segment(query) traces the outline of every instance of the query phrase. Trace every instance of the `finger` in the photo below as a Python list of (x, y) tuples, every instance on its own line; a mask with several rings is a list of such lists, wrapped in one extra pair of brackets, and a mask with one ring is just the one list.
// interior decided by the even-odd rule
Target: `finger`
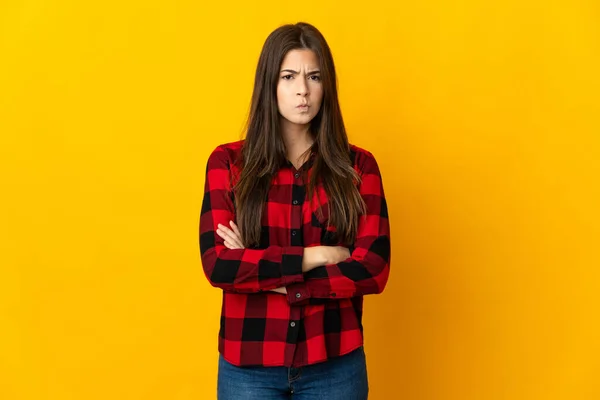
[(230, 231), (229, 233), (228, 231), (228, 239), (234, 243), (241, 248), (245, 248), (244, 247), (241, 240), (235, 233)]
[(237, 245), (234, 243), (232, 243), (231, 239), (222, 231), (218, 229), (217, 231), (216, 231), (219, 236), (224, 239), (224, 245), (228, 248), (230, 249), (237, 248)]
[(217, 231), (222, 238), (228, 240), (237, 247), (235, 248), (244, 248), (241, 238), (237, 237), (237, 235), (230, 229), (220, 224), (218, 224), (219, 229), (218, 227)]
[(235, 239), (240, 246), (244, 247), (244, 242), (242, 239), (242, 234), (235, 223), (236, 222), (230, 221), (229, 220), (229, 224), (230, 224), (233, 231), (231, 231), (231, 234)]
[(219, 231), (220, 231), (223, 238), (234, 238), (235, 236), (234, 232), (232, 231), (228, 228), (224, 226), (219, 224), (218, 232)]
[(231, 229), (224, 225), (220, 224), (218, 224), (218, 229), (225, 233), (233, 233), (233, 231)]
[(234, 232), (230, 231), (228, 231), (224, 234), (226, 235), (226, 239), (239, 248), (244, 248), (243, 244), (242, 244), (240, 239), (236, 236)]
[(237, 225), (231, 220), (230, 221), (230, 225), (233, 233), (240, 243), (241, 245), (242, 243), (242, 236), (240, 231)]
[(234, 241), (229, 238), (226, 238), (224, 242), (228, 248), (233, 249), (243, 249), (244, 247), (239, 245), (238, 243)]
[(217, 229), (217, 234), (224, 240), (231, 240), (229, 236), (225, 231), (221, 229)]
[(229, 239), (237, 244), (240, 248), (244, 249), (244, 244), (243, 244), (241, 235), (238, 234), (230, 229), (226, 227), (223, 227), (223, 225), (219, 224), (220, 228)]
[(244, 248), (240, 246), (236, 243), (228, 240), (227, 242), (229, 246), (230, 249), (242, 249)]
[(239, 230), (238, 226), (232, 221), (230, 221), (230, 224), (232, 228), (236, 235), (240, 238), (242, 237), (241, 232)]

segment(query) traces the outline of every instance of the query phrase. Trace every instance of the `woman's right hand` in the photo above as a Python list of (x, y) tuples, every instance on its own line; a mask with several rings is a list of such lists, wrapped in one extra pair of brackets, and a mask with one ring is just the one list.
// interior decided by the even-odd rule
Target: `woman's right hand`
[(350, 252), (348, 248), (341, 246), (322, 246), (327, 248), (330, 254), (327, 264), (335, 264), (344, 261), (350, 257)]
[(302, 267), (302, 271), (307, 272), (317, 267), (329, 264), (335, 264), (344, 261), (350, 257), (350, 253), (348, 248), (341, 246), (314, 246), (312, 247), (308, 247), (304, 249), (304, 253)]

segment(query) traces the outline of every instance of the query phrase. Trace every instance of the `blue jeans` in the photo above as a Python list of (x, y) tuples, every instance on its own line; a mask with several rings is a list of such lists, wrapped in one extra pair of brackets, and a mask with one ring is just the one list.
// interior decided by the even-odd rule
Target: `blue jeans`
[(267, 400), (282, 399), (305, 400), (367, 400), (369, 390), (368, 385), (366, 363), (364, 348), (360, 347), (352, 352), (342, 356), (333, 358), (328, 361), (298, 368), (278, 367), (237, 367), (226, 361), (221, 355), (219, 356), (217, 394), (218, 400)]

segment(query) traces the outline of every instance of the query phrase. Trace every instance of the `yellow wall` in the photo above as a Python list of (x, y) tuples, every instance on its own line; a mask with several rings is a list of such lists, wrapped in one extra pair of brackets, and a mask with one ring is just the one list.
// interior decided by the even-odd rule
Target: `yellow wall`
[(351, 141), (374, 152), (381, 166), (391, 217), (393, 245), (392, 273), (385, 294), (365, 299), (366, 342), (372, 399), (510, 400), (550, 399), (583, 400), (600, 398), (600, 209), (600, 30), (600, 10), (596, 1), (488, 1), (372, 2), (351, 6), (341, 2), (220, 2), (203, 6), (201, 1), (4, 1), (0, 3), (0, 169), (1, 173), (0, 274), (0, 398), (8, 400), (212, 399), (215, 392), (220, 292), (207, 284), (200, 266), (197, 233), (206, 158), (217, 144), (238, 139), (248, 108), (256, 59), (267, 34), (282, 23), (306, 20), (320, 28), (331, 45), (339, 72), (342, 107)]

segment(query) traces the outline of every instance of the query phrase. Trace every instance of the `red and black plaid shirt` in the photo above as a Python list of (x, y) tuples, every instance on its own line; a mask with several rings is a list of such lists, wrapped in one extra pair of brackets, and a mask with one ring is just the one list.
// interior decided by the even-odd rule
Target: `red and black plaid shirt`
[[(317, 186), (318, 195), (309, 202), (302, 171), (311, 174), (314, 154), (298, 171), (288, 160), (274, 177), (263, 213), (260, 246), (242, 249), (228, 249), (216, 232), (218, 224), (230, 227), (229, 220), (236, 222), (231, 177), (240, 173), (235, 162), (239, 156), (243, 140), (218, 146), (209, 157), (207, 164), (204, 196), (200, 220), (200, 252), (204, 272), (211, 285), (223, 289), (223, 297), (219, 339), (219, 351), (227, 361), (235, 365), (286, 366), (298, 367), (319, 362), (348, 353), (363, 344), (362, 310), (363, 295), (381, 293), (388, 279), (390, 264), (390, 232), (387, 208), (378, 164), (371, 153), (351, 144), (351, 160), (362, 181), (358, 189), (367, 206), (366, 218), (360, 217), (356, 241), (350, 249), (351, 257), (341, 263), (321, 266), (302, 274), (303, 247), (338, 244), (334, 239), (335, 227), (327, 227), (327, 197), (321, 184)], [(283, 286), (287, 287), (287, 296), (269, 290)], [(319, 200), (322, 206), (322, 214), (317, 212)]]

